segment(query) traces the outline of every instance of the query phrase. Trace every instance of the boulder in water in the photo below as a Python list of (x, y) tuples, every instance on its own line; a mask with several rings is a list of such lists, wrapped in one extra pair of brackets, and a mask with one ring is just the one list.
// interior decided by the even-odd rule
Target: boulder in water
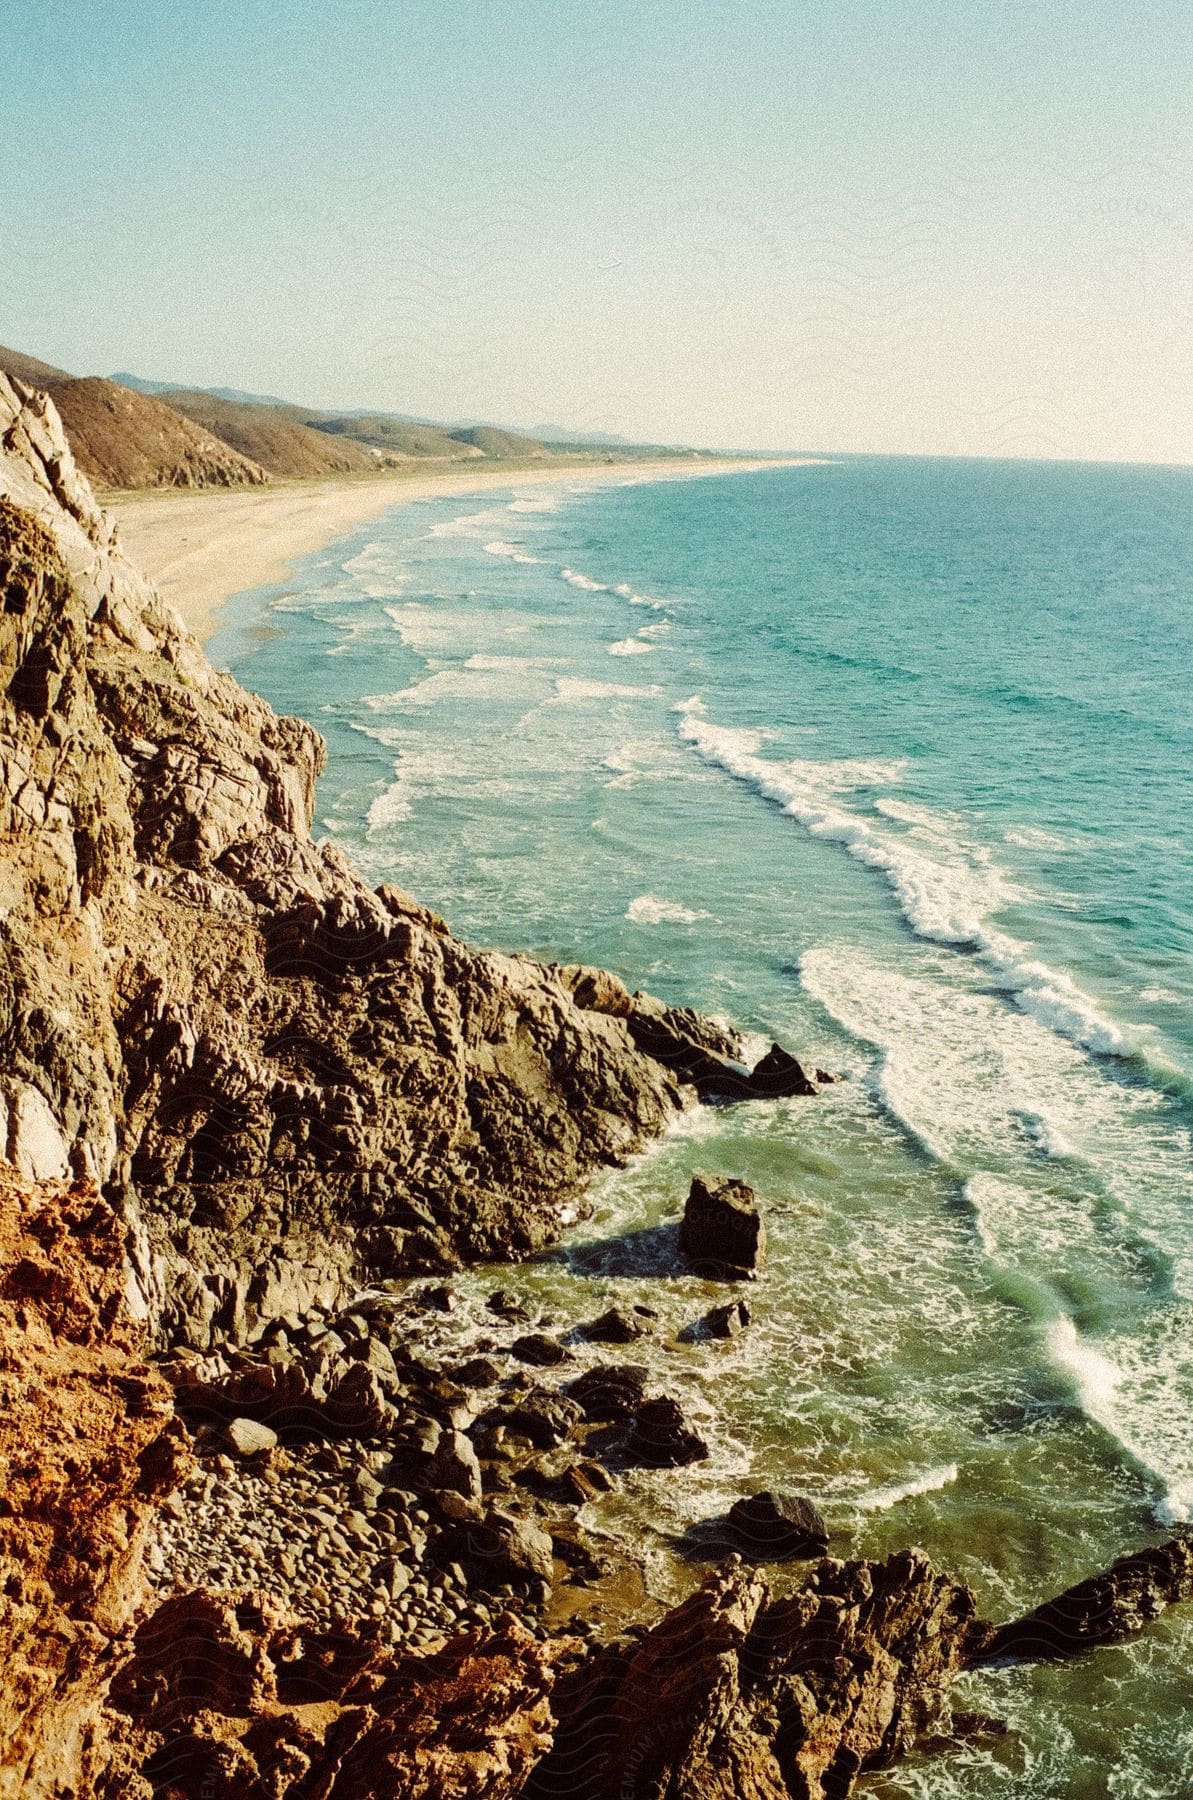
[(704, 1334), (711, 1337), (725, 1339), (736, 1338), (751, 1322), (750, 1307), (743, 1301), (735, 1301), (711, 1310), (700, 1323)]
[(776, 1044), (772, 1044), (770, 1051), (757, 1063), (751, 1073), (748, 1084), (753, 1096), (760, 1098), (774, 1098), (816, 1095), (816, 1084), (796, 1058)]
[(583, 1328), (584, 1336), (592, 1342), (628, 1343), (648, 1334), (649, 1326), (646, 1320), (635, 1311), (630, 1312), (618, 1307), (613, 1307)]
[(766, 1233), (753, 1190), (743, 1182), (731, 1178), (696, 1176), (691, 1183), (680, 1232), (680, 1248), (696, 1273), (715, 1279), (751, 1279), (766, 1259)]
[(984, 1662), (1013, 1658), (1025, 1660), (1071, 1656), (1085, 1650), (1130, 1638), (1172, 1604), (1193, 1599), (1193, 1535), (1193, 1530), (1165, 1544), (1124, 1556), (1105, 1571), (1078, 1584), (1028, 1614), (996, 1630), (975, 1660)]
[(819, 1510), (805, 1497), (785, 1492), (763, 1491), (735, 1502), (727, 1517), (734, 1540), (756, 1560), (767, 1561), (793, 1556), (819, 1554), (829, 1541), (830, 1532)]
[(643, 1402), (637, 1412), (626, 1445), (626, 1455), (633, 1464), (650, 1467), (679, 1467), (707, 1459), (710, 1450), (702, 1438), (688, 1426), (678, 1403), (668, 1396)]

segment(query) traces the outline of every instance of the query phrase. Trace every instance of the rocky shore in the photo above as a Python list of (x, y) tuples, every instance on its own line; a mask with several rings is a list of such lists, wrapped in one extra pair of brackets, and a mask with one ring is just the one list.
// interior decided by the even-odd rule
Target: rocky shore
[[(954, 1676), (989, 1659), (1065, 1654), (1124, 1636), (1193, 1590), (1193, 1545), (1184, 1540), (1125, 1561), (1018, 1622), (983, 1624), (973, 1595), (912, 1549), (878, 1563), (825, 1556), (829, 1530), (806, 1495), (747, 1495), (714, 1527), (677, 1608), (650, 1602), (632, 1552), (587, 1526), (637, 1469), (683, 1470), (708, 1455), (701, 1425), (634, 1360), (634, 1342), (660, 1327), (650, 1306), (613, 1307), (575, 1331), (494, 1290), (481, 1339), (450, 1347), (461, 1267), (540, 1254), (584, 1208), (586, 1184), (699, 1103), (806, 1095), (828, 1080), (776, 1047), (751, 1071), (731, 1030), (627, 988), (611, 974), (474, 951), (400, 889), (372, 889), (310, 830), (321, 740), (220, 675), (122, 556), (116, 532), (79, 477), (51, 402), (0, 376), (0, 904), (0, 1473), (0, 1796), (99, 1796), (103, 1800), (559, 1795), (828, 1800), (932, 1734), (942, 1746), (996, 1724), (948, 1716)], [(749, 1283), (766, 1264), (765, 1201), (717, 1170), (695, 1181), (674, 1247), (718, 1297), (686, 1330), (700, 1351), (750, 1327)]]

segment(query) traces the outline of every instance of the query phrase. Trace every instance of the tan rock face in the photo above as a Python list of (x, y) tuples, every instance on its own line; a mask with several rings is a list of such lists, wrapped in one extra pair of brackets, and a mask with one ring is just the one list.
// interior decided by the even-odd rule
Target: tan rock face
[(160, 1337), (203, 1347), (265, 1315), (332, 1300), (361, 1279), (453, 1266), (462, 1258), (530, 1253), (557, 1232), (562, 1208), (593, 1168), (623, 1159), (692, 1097), (676, 1045), (698, 1040), (703, 1060), (734, 1045), (698, 1019), (628, 995), (615, 982), (471, 950), (398, 888), (371, 891), (339, 853), (309, 835), (323, 743), (305, 723), (281, 717), (216, 670), (121, 556), (112, 528), (76, 471), (51, 403), (0, 378), (0, 827), (6, 924), (0, 994), (11, 1081), (7, 1119), (23, 1106), (29, 1169), (54, 1168), (54, 1153), (109, 1185), (132, 1228), (139, 1285)]
[(143, 1541), (157, 1504), (186, 1471), (185, 1433), (173, 1417), (169, 1388), (139, 1358), (144, 1329), (134, 1324), (124, 1305), (123, 1227), (92, 1186), (29, 1185), (0, 1169), (0, 1671), (0, 1795), (12, 1800), (89, 1792), (109, 1753), (99, 1708), (113, 1661), (128, 1645), (134, 1611), (146, 1596), (140, 1568)]

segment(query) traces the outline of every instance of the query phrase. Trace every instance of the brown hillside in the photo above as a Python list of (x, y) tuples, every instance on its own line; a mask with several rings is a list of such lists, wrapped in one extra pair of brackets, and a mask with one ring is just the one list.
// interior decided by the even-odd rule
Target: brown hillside
[(552, 454), (541, 442), (525, 435), (490, 426), (477, 426), (451, 432), (454, 441), (473, 446), (489, 457), (500, 459), (523, 458), (545, 458)]
[(283, 409), (261, 404), (230, 401), (201, 391), (172, 390), (160, 396), (163, 402), (272, 474), (287, 477), (317, 477), (337, 474), (374, 472), (387, 458), (351, 439), (334, 437), (291, 419)]
[(269, 479), (264, 469), (157, 399), (130, 390), (98, 377), (52, 381), (47, 384), (65, 426), (77, 463), (90, 480), (102, 487), (125, 489), (139, 488), (260, 485)]
[(0, 345), (0, 371), (21, 381), (29, 386), (45, 389), (52, 382), (70, 379), (66, 371), (17, 351)]
[(435, 458), (458, 460), (477, 458), (485, 454), (480, 448), (450, 436), (446, 429), (402, 421), (386, 415), (339, 416), (312, 417), (311, 423), (323, 434), (365, 443), (396, 459)]

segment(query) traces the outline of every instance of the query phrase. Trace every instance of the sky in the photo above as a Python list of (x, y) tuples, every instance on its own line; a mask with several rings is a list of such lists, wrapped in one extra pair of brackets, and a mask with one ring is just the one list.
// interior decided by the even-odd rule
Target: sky
[(0, 119), (0, 341), (78, 373), (132, 372), (184, 384), (233, 386), (324, 407), (365, 407), (713, 447), (1193, 462), (1193, 6), (1166, 0), (559, 0), (0, 0), (5, 103)]

